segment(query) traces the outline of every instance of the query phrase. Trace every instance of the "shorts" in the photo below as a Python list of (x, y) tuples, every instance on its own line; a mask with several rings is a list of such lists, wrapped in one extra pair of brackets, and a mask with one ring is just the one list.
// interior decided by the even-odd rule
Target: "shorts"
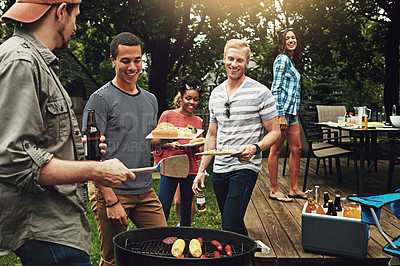
[(293, 126), (299, 123), (298, 119), (296, 115), (286, 114), (285, 113), (286, 122), (287, 120), (287, 125), (288, 127)]

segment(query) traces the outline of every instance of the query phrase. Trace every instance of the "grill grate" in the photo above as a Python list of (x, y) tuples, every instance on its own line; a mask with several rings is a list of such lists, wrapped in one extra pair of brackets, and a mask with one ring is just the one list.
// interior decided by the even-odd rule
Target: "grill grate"
[[(125, 239), (125, 248), (135, 253), (161, 257), (174, 257), (171, 253), (172, 244), (168, 245), (162, 242), (162, 240), (152, 240), (130, 243), (129, 239)], [(203, 241), (202, 252), (204, 254), (209, 258), (213, 258), (214, 256), (213, 252), (218, 250), (215, 246), (211, 244), (211, 241)], [(244, 253), (247, 250), (244, 250), (243, 245), (237, 246), (230, 244), (232, 251), (232, 256)], [(184, 258), (195, 258), (190, 254), (188, 246), (191, 239), (184, 239), (186, 243), (184, 253), (183, 251)], [(221, 257), (228, 257), (225, 250), (225, 246), (229, 244), (220, 242), (224, 249), (220, 251)]]

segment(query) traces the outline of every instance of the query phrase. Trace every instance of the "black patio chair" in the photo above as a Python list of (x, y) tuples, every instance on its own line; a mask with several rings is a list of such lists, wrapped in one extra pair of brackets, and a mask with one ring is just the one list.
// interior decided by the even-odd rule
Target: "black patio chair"
[(392, 139), (390, 142), (391, 147), (391, 151), (386, 150), (387, 154), (388, 152), (387, 157), (389, 161), (388, 175), (386, 187), (386, 191), (389, 192), (391, 191), (394, 171), (396, 165), (400, 165), (400, 155), (399, 151), (400, 141), (399, 139)]
[(299, 120), (304, 133), (305, 138), (307, 143), (307, 160), (306, 164), (304, 180), (303, 185), (303, 191), (305, 191), (307, 182), (310, 160), (312, 156), (318, 159), (327, 159), (334, 158), (335, 160), (337, 174), (338, 180), (338, 184), (342, 184), (342, 175), (340, 161), (340, 156), (353, 154), (352, 150), (345, 149), (339, 146), (340, 138), (336, 132), (333, 133), (334, 137), (323, 138), (325, 134), (315, 122), (310, 122), (304, 121), (303, 117), (299, 114)]
[[(283, 165), (282, 176), (285, 176), (287, 160), (288, 160), (290, 152), (290, 148), (288, 143), (286, 139), (286, 145), (284, 159)], [(304, 132), (300, 123), (300, 132), (302, 148), (302, 152), (307, 153), (308, 151), (308, 144), (304, 136)], [(318, 174), (321, 160), (322, 160), (324, 168), (324, 172), (326, 176), (327, 175), (327, 171), (326, 164), (325, 160), (318, 158), (317, 159), (317, 163), (315, 173)], [(334, 145), (327, 143), (314, 143), (314, 147), (315, 149), (325, 147), (329, 147)], [(322, 130), (325, 131), (327, 130)]]

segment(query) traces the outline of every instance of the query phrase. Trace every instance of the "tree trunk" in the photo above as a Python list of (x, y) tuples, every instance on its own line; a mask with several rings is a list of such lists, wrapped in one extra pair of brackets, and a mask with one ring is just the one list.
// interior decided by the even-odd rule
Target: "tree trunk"
[(158, 101), (158, 115), (160, 116), (162, 112), (167, 109), (166, 95), (167, 81), (168, 73), (172, 70), (166, 67), (169, 59), (169, 40), (168, 39), (164, 40), (159, 40), (152, 50), (151, 55), (151, 64), (149, 78), (149, 91), (155, 95)]
[(385, 65), (386, 63), (385, 72), (384, 102), (387, 111), (387, 115), (392, 115), (392, 107), (395, 103), (399, 111), (399, 48), (400, 29), (399, 24), (400, 21), (392, 21), (389, 25), (388, 30), (386, 35), (385, 58)]

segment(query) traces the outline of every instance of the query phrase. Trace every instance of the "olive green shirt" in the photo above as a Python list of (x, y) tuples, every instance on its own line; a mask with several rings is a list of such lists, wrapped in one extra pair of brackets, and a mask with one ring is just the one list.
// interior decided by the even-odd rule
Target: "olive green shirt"
[[(38, 184), (39, 171), (54, 157), (66, 160), (82, 160), (85, 156), (78, 123), (72, 108), (72, 102), (58, 79), (58, 59), (46, 46), (25, 29), (17, 26), (12, 37), (0, 46), (0, 255), (4, 255), (12, 252), (27, 241), (33, 239), (61, 244), (83, 250), (89, 254), (91, 242), (91, 231), (89, 222), (86, 216), (86, 191), (83, 183), (51, 186), (42, 186)], [(68, 169), (59, 169), (59, 171), (68, 171)]]

